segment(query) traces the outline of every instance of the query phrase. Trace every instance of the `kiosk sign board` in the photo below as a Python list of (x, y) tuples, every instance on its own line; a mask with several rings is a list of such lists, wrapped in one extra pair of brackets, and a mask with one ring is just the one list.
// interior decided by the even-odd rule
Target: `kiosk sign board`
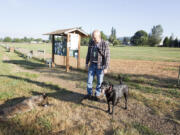
[(66, 56), (66, 43), (64, 42), (56, 41), (54, 45), (55, 49), (54, 51), (56, 52), (53, 52), (57, 55)]

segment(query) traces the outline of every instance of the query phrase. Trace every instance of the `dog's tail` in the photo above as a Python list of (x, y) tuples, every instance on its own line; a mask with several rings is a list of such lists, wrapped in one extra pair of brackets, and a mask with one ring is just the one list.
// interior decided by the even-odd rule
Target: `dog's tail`
[(121, 75), (119, 73), (118, 78), (120, 85), (123, 84)]

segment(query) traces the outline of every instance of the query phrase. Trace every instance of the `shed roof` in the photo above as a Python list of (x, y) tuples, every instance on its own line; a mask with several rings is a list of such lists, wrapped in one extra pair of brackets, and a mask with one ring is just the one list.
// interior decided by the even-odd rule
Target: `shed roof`
[(45, 35), (54, 35), (65, 36), (69, 33), (74, 33), (81, 34), (79, 35), (86, 37), (90, 35), (87, 33), (79, 27), (74, 27), (76, 28), (62, 29), (58, 30), (48, 33), (42, 34)]

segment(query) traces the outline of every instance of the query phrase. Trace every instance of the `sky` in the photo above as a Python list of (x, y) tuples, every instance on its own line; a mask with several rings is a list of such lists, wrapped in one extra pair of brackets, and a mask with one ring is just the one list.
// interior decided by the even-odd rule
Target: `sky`
[(61, 29), (76, 27), (82, 27), (82, 29), (88, 33), (92, 33), (93, 30), (96, 29), (102, 30), (105, 34), (110, 35), (111, 29), (113, 26), (117, 32), (117, 37), (132, 36), (136, 31), (140, 30), (144, 30), (148, 33), (150, 33), (153, 26), (156, 25), (161, 24), (164, 31), (162, 36), (169, 36), (173, 33), (174, 37), (178, 37), (180, 40), (180, 0), (0, 0), (0, 37), (8, 36), (21, 38), (25, 36), (30, 37), (47, 39), (48, 37), (42, 34), (56, 30)]

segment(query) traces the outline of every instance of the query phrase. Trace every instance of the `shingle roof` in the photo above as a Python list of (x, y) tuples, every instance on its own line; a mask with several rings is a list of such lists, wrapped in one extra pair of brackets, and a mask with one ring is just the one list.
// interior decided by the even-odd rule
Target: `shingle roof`
[(73, 33), (74, 32), (79, 34), (83, 36), (88, 36), (89, 34), (85, 32), (85, 31), (78, 27), (74, 28), (64, 29), (53, 31), (53, 32), (42, 34), (45, 35), (63, 35), (63, 36), (68, 34), (69, 33)]

